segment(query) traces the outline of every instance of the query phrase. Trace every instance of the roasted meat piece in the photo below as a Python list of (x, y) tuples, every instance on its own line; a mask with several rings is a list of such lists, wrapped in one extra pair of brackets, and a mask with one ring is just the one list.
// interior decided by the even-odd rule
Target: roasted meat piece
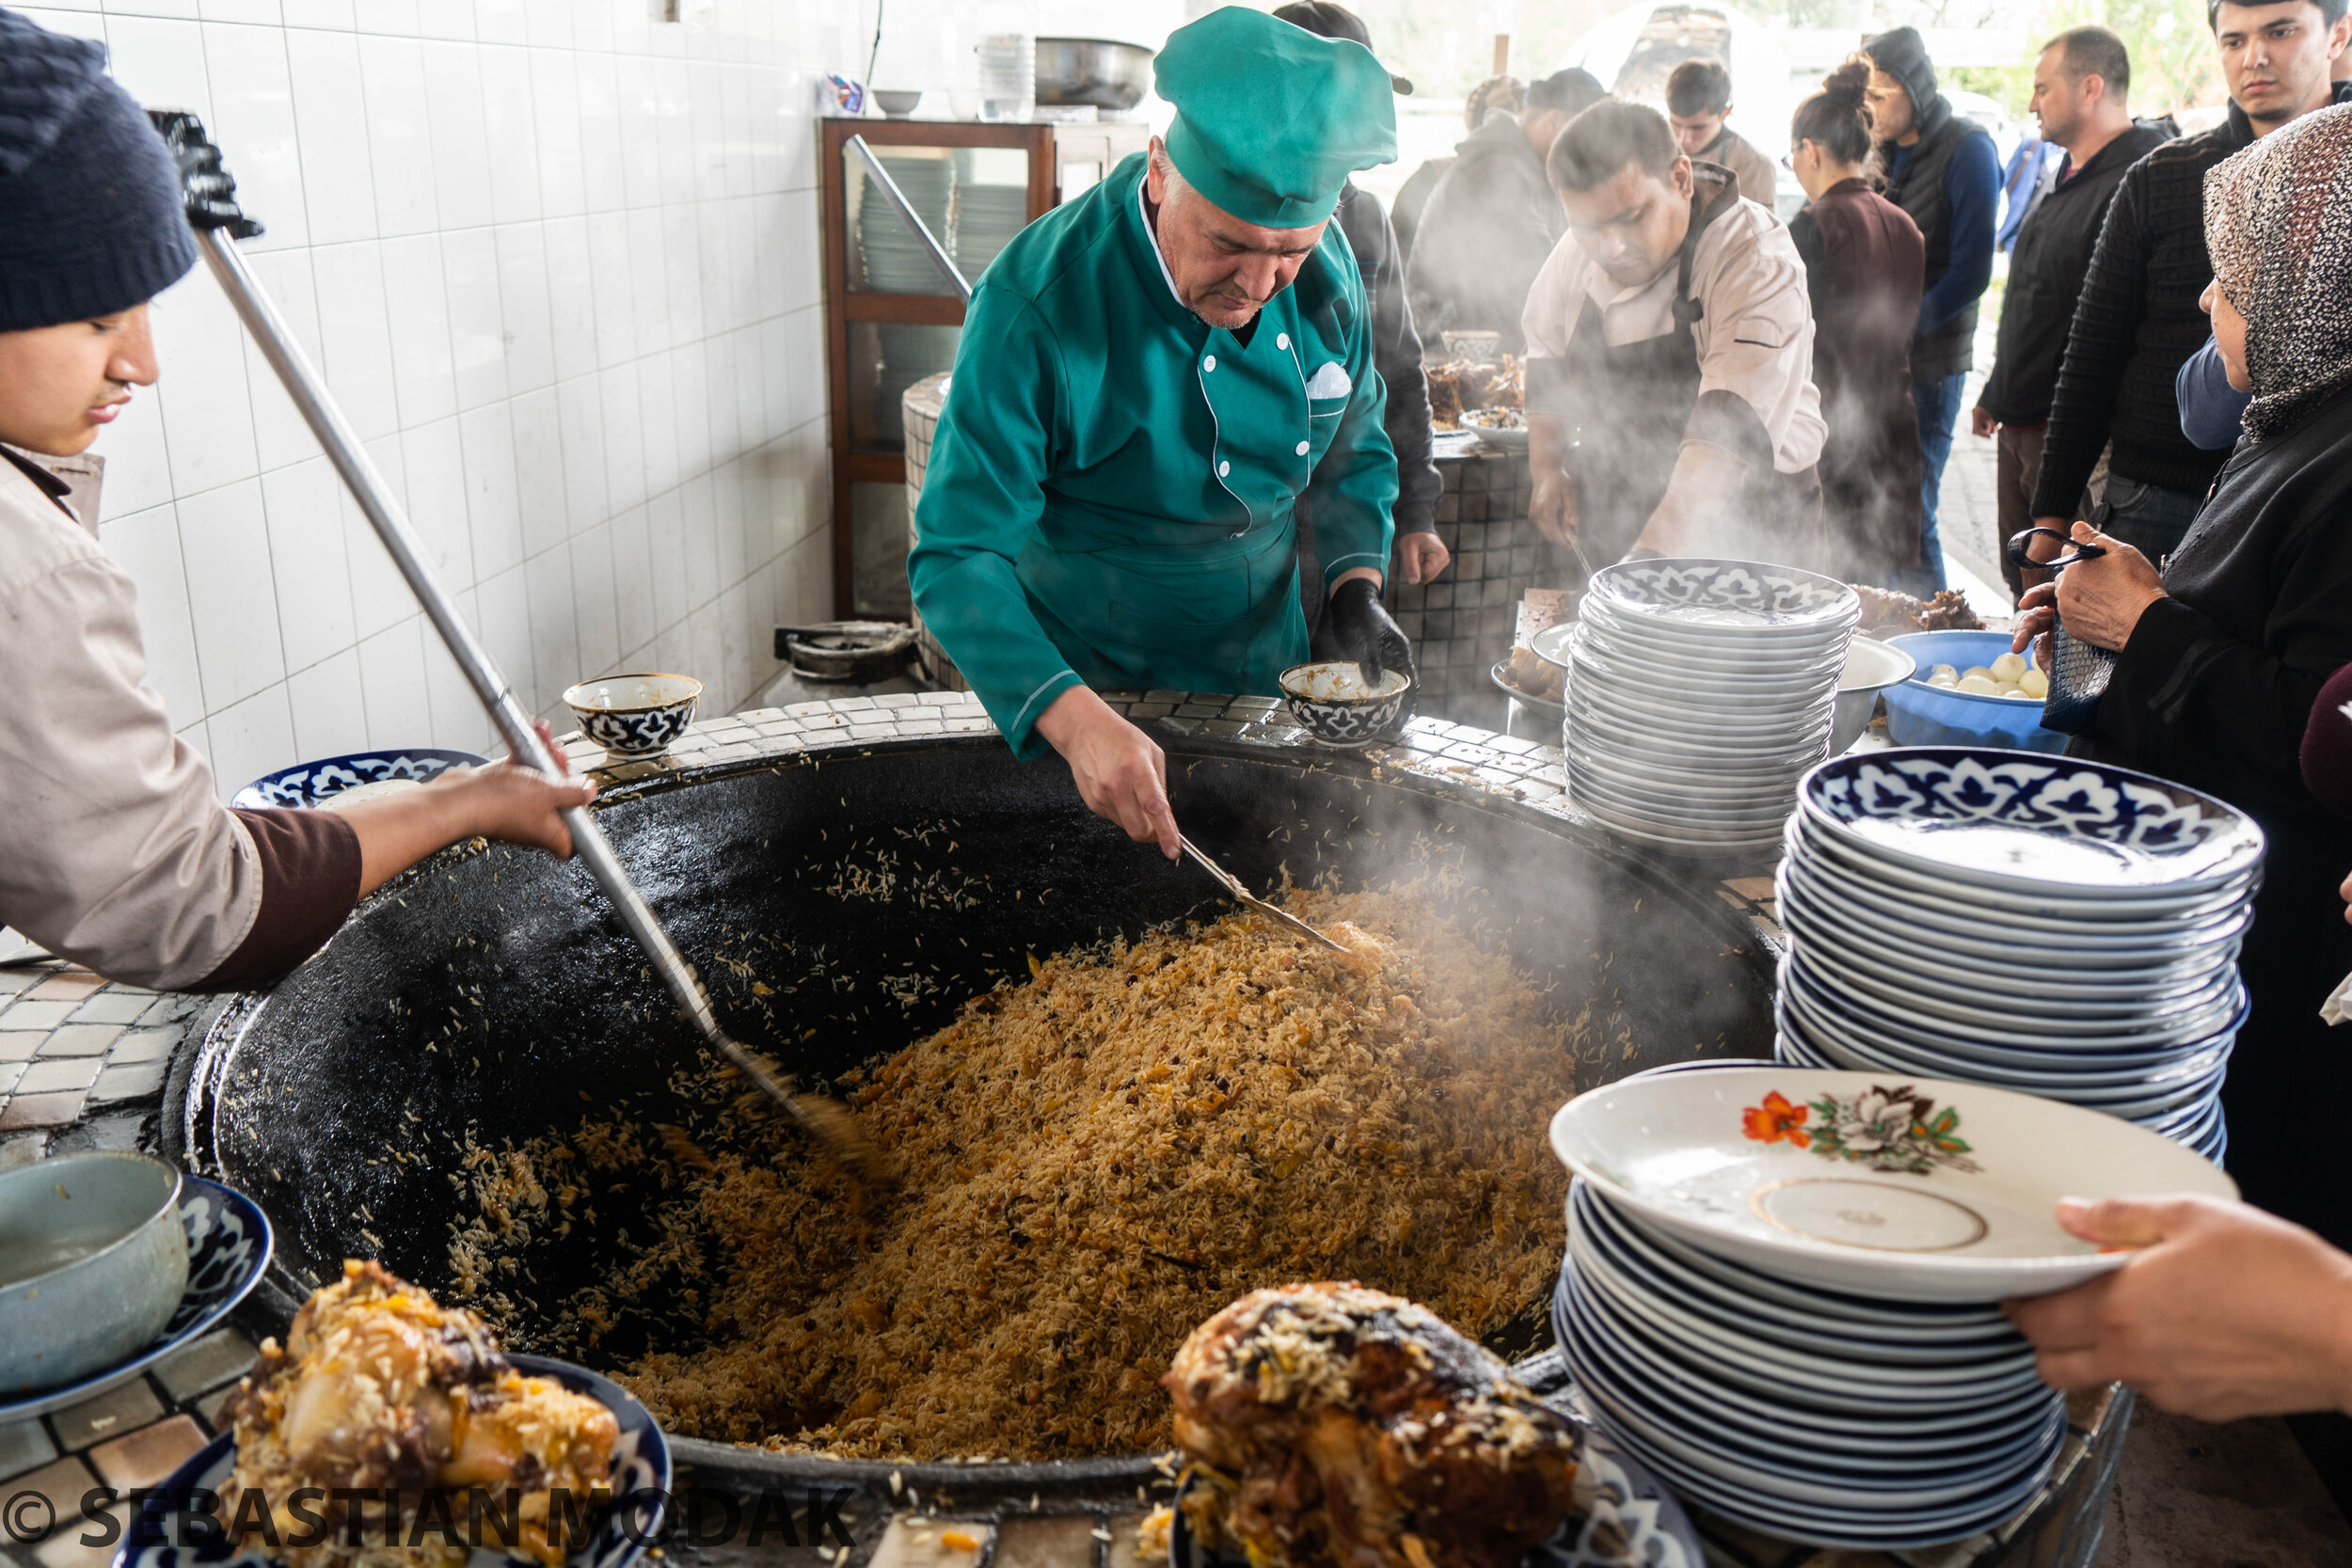
[(1353, 1283), (1312, 1283), (1256, 1291), (1234, 1302), (1192, 1332), (1164, 1381), (1174, 1396), (1176, 1437), (1195, 1464), (1184, 1508), (1205, 1544), (1238, 1547), (1263, 1568), (1515, 1568), (1530, 1547), (1550, 1537), (1574, 1508), (1577, 1431), (1509, 1377), (1502, 1362), (1421, 1307)]
[[(223, 1517), (257, 1527), (266, 1513), (288, 1568), (452, 1568), (463, 1562), (471, 1493), (482, 1491), (488, 1512), (521, 1521), (515, 1551), (555, 1568), (568, 1551), (547, 1528), (553, 1492), (561, 1488), (577, 1511), (609, 1480), (618, 1430), (611, 1410), (550, 1379), (526, 1376), (506, 1362), (493, 1332), (471, 1311), (445, 1308), (373, 1262), (348, 1261), (342, 1280), (316, 1292), (295, 1316), (283, 1347), (271, 1338), (222, 1410), (235, 1433), (238, 1462), (223, 1499)], [(437, 1516), (426, 1494), (447, 1504), (460, 1539), (410, 1528), (416, 1546), (389, 1544), (380, 1504), (367, 1505), (355, 1544), (334, 1489), (396, 1490), (410, 1525)], [(326, 1519), (323, 1529), (288, 1507), (299, 1488), (326, 1489), (327, 1499), (302, 1503)], [(494, 1526), (485, 1544), (500, 1545)]]
[(1959, 590), (1944, 589), (1924, 601), (1907, 594), (1857, 584), (1851, 585), (1862, 602), (1862, 617), (1859, 628), (1864, 634), (1891, 636), (1935, 630), (1983, 630), (1983, 624)]

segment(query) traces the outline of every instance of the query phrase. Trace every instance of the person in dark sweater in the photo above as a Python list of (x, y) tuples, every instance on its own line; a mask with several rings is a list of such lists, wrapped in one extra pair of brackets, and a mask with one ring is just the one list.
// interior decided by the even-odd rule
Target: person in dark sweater
[[(1432, 417), (1422, 362), (1422, 347), (1406, 295), (1396, 234), (1380, 202), (1350, 181), (1343, 184), (1334, 218), (1349, 242), (1373, 309), (1374, 363), (1388, 391), (1382, 422), (1397, 458), (1399, 494), (1392, 511), (1397, 562), (1407, 583), (1425, 584), (1444, 570), (1451, 556), (1437, 533), (1436, 512), (1443, 483), (1433, 462)], [(1347, 39), (1370, 47), (1369, 31), (1359, 16), (1329, 0), (1302, 0), (1275, 9), (1274, 16), (1323, 37)], [(1319, 629), (1327, 596), (1307, 589), (1324, 578), (1315, 552), (1311, 519), (1303, 496), (1296, 510), (1302, 604), (1311, 636)], [(1397, 90), (1408, 94), (1412, 84), (1392, 76)]]
[(1920, 563), (1902, 574), (1899, 587), (1924, 597), (1946, 586), (1938, 523), (1938, 499), (1972, 356), (1979, 301), (1991, 278), (2000, 166), (1989, 134), (1956, 113), (1938, 89), (1936, 74), (1916, 29), (1905, 26), (1869, 38), (1862, 49), (1872, 69), (1869, 104), (1889, 200), (1904, 210), (1919, 228), (1926, 245), (1926, 284), (1911, 356), (1912, 388), (1923, 457)]
[(1545, 172), (1545, 153), (1568, 120), (1605, 95), (1595, 77), (1572, 68), (1532, 84), (1522, 117), (1494, 112), (1457, 148), (1457, 159), (1428, 200), (1406, 270), (1406, 290), (1418, 327), (1433, 341), (1444, 330), (1500, 330), (1505, 349), (1518, 355), (1525, 348), (1520, 320), (1531, 286), (1565, 229), (1565, 217)]
[[(2034, 68), (2032, 103), (2044, 138), (2065, 150), (2054, 175), (2035, 191), (2020, 230), (2002, 302), (1995, 359), (1970, 417), (1973, 435), (1996, 441), (1996, 499), (1999, 540), (2030, 526), (2044, 435), (2069, 325), (2109, 202), (2129, 166), (2173, 135), (2169, 124), (2136, 124), (2128, 108), (2130, 62), (2122, 40), (2105, 26), (2081, 26), (2063, 33), (2046, 44)], [(2024, 591), (2019, 569), (2002, 554), (2002, 569), (2012, 594)]]
[(1790, 237), (1806, 268), (1815, 328), (1812, 370), (1828, 432), (1819, 461), (1826, 536), (1825, 569), (1849, 581), (1885, 587), (1918, 562), (1922, 455), (1910, 396), (1910, 349), (1924, 285), (1925, 244), (1913, 219), (1872, 189), (1867, 177), (1872, 150), (1865, 97), (1869, 68), (1851, 60), (1798, 108), (1792, 119), (1790, 166), (1810, 200), (1789, 222)]
[(2117, 190), (2081, 291), (2051, 407), (2033, 508), (2039, 525), (2062, 530), (2074, 515), (2104, 449), (2111, 449), (2102, 527), (2157, 561), (2180, 542), (2221, 464), (2217, 453), (2201, 451), (2183, 434), (2175, 384), (2177, 373), (2208, 335), (2198, 301), (2210, 279), (2201, 198), (2205, 174), (2225, 158), (2302, 115), (2352, 95), (2329, 83), (2329, 64), (2344, 49), (2347, 32), (2344, 0), (2287, 0), (2249, 5), (2216, 0), (2210, 16), (2232, 101), (2223, 124), (2166, 144), (2128, 171)]
[(2223, 466), (2212, 495), (2160, 574), (2129, 542), (2077, 523), (2074, 535), (2106, 544), (2112, 554), (2078, 563), (2026, 595), (2019, 644), (2048, 630), (2053, 601), (2071, 636), (2121, 656), (2079, 752), (2142, 768), (2218, 796), (2254, 816), (2269, 838), (2263, 884), (2240, 960), (2252, 1008), (2238, 1035), (2223, 1098), (2231, 1127), (2230, 1168), (2249, 1199), (2316, 1230), (2340, 1246), (2352, 1241), (2352, 1164), (2341, 1158), (2338, 1107), (2352, 1096), (2352, 1056), (2329, 1038), (2316, 1009), (2352, 965), (2352, 932), (2337, 916), (2334, 889), (2352, 861), (2352, 824), (2326, 810), (2306, 783), (2298, 758), (2316, 696), (2352, 655), (2352, 227), (2328, 221), (2352, 199), (2352, 104), (2307, 116), (2221, 162), (2205, 177), (2205, 228), (2215, 279), (2203, 295), (2232, 382), (2250, 394), (2244, 439)]

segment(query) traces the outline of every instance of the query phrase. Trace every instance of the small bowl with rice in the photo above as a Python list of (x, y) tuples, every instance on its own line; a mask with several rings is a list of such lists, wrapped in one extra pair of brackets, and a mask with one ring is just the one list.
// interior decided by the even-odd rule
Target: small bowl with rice
[(1398, 725), (1415, 683), (1403, 672), (1384, 671), (1377, 684), (1365, 682), (1359, 665), (1351, 659), (1305, 663), (1283, 671), (1278, 682), (1291, 710), (1317, 742), (1352, 750), (1371, 743)]

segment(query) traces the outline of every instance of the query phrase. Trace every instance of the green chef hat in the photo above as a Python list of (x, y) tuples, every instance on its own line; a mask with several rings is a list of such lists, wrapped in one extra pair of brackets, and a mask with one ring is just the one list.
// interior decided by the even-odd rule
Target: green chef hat
[(1155, 60), (1156, 90), (1177, 112), (1166, 137), (1168, 154), (1185, 181), (1215, 205), (1245, 222), (1269, 228), (1303, 228), (1328, 218), (1350, 172), (1395, 160), (1396, 147), (1391, 79), (1369, 49), (1351, 40), (1325, 39), (1263, 12), (1236, 6), (1223, 8), (1173, 32)]

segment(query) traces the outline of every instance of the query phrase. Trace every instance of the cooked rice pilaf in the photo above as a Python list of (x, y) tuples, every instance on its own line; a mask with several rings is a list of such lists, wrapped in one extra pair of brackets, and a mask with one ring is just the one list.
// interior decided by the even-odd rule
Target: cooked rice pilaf
[[(1169, 1401), (1157, 1383), (1192, 1327), (1246, 1291), (1302, 1279), (1355, 1279), (1422, 1303), (1474, 1338), (1493, 1333), (1535, 1301), (1561, 1254), (1565, 1178), (1543, 1142), (1547, 1118), (1571, 1093), (1587, 1019), (1562, 1020), (1507, 958), (1482, 952), (1413, 887), (1384, 894), (1293, 893), (1290, 907), (1348, 945), (1333, 954), (1250, 914), (1043, 960), (1030, 981), (973, 999), (954, 1023), (847, 1082), (861, 1126), (898, 1164), (905, 1191), (890, 1207), (862, 1213), (795, 1149), (748, 1159), (717, 1147), (686, 1180), (692, 1222), (671, 1232), (727, 1239), (735, 1268), (705, 1288), (716, 1345), (695, 1353), (648, 1354), (622, 1377), (672, 1432), (855, 1456), (1063, 1458), (1169, 1444)], [(632, 1159), (644, 1139), (603, 1138), (578, 1152), (589, 1164)], [(512, 1194), (516, 1158), (485, 1154), (485, 1180)], [(543, 1148), (521, 1182), (564, 1188)], [(588, 1325), (612, 1309), (593, 1297), (573, 1306)]]

